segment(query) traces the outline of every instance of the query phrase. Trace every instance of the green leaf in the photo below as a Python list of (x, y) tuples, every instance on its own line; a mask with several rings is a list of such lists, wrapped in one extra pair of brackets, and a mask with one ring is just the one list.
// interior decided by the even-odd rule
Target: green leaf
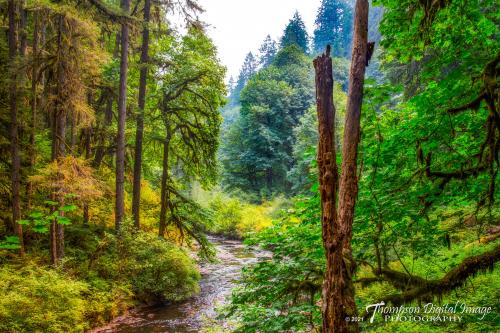
[(46, 233), (48, 232), (48, 228), (46, 226), (42, 226), (38, 225), (40, 226), (35, 226), (31, 229), (35, 232), (38, 233)]
[(34, 219), (36, 219), (40, 218), (44, 216), (41, 212), (34, 212), (32, 213), (28, 216)]
[(20, 242), (19, 237), (15, 236), (6, 236), (4, 240), (2, 241), (0, 241), (0, 249), (5, 249), (12, 250), (19, 249), (20, 247)]
[(32, 222), (29, 220), (18, 220), (17, 223), (21, 225), (28, 225)]
[(34, 219), (33, 221), (34, 225), (45, 225), (49, 223), (49, 221), (44, 219)]
[(63, 212), (71, 212), (76, 210), (77, 208), (77, 206), (75, 205), (66, 205), (62, 207), (59, 210)]
[(63, 225), (67, 225), (71, 224), (71, 220), (69, 218), (62, 216), (57, 216), (57, 223)]

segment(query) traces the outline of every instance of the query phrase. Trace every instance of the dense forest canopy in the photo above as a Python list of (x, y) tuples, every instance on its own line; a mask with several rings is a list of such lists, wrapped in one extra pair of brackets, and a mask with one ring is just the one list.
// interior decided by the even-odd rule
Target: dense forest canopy
[[(244, 268), (230, 299), (203, 325), (203, 331), (266, 332), (442, 332), (447, 331), (494, 332), (498, 323), (500, 186), (499, 34), (498, 1), (321, 0), (311, 32), (298, 11), (293, 14), (277, 39), (265, 34), (260, 47), (245, 54), (239, 74), (225, 83), (226, 71), (206, 24), (199, 19), (204, 1), (100, 1), (7, 0), (0, 2), (0, 196), (0, 332), (83, 332), (105, 324), (139, 304), (186, 300), (200, 291), (200, 279), (206, 279), (206, 266), (218, 262), (212, 236), (243, 240), (252, 249), (266, 250), (261, 260)], [(483, 317), (470, 310), (454, 320), (388, 320), (368, 308), (382, 301), (385, 306), (418, 306), (429, 303), (491, 308)], [(178, 29), (172, 21), (182, 19), (184, 28)]]

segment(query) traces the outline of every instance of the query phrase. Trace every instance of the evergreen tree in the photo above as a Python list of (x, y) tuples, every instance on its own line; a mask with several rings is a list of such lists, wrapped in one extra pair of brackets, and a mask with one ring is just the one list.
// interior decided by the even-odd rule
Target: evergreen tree
[(249, 52), (246, 56), (235, 85), (230, 98), (230, 104), (233, 105), (237, 104), (239, 101), (239, 96), (241, 91), (244, 87), (248, 80), (257, 72), (258, 62), (252, 52)]
[(322, 0), (322, 4), (318, 10), (315, 23), (314, 40), (314, 51), (319, 54), (325, 50), (326, 45), (331, 44), (333, 55), (339, 57), (348, 57), (350, 53), (352, 37), (352, 25), (353, 15), (351, 5), (345, 0)]
[[(125, 157), (126, 141), (125, 137), (126, 117), (127, 86), (128, 72), (128, 60), (129, 38), (129, 27), (128, 23), (123, 23), (121, 27), (120, 46), (121, 46), (120, 67), (120, 78), (118, 98), (118, 123), (116, 157), (116, 176), (115, 221), (116, 231), (120, 233), (125, 215), (125, 191), (124, 187), (125, 179)], [(130, 0), (123, 0), (121, 3), (121, 9), (126, 13), (128, 13), (130, 9)]]
[(236, 83), (233, 76), (232, 75), (229, 79), (227, 86), (228, 91), (229, 95), (233, 95), (231, 94), (233, 93)]
[(301, 48), (304, 53), (307, 53), (309, 48), (309, 37), (303, 21), (299, 13), (295, 12), (294, 16), (289, 22), (285, 29), (282, 37), (280, 43), (281, 48), (285, 48), (288, 46), (295, 44)]
[(267, 35), (260, 48), (259, 49), (259, 64), (264, 68), (270, 65), (276, 55), (277, 51), (277, 45), (275, 41), (269, 36), (271, 35)]
[(260, 71), (252, 77), (241, 92), (241, 109), (239, 118), (227, 131), (221, 153), (221, 159), (224, 166), (224, 181), (226, 188), (233, 190), (241, 190), (250, 195), (250, 199), (257, 201), (268, 198), (276, 193), (290, 193), (291, 185), (286, 175), (295, 163), (293, 154), (294, 136), (293, 130), (306, 110), (310, 107), (313, 101), (312, 71), (309, 60), (297, 45), (291, 45), (279, 51), (272, 64), (268, 67)]
[(149, 58), (149, 35), (150, 33), (149, 28), (151, 5), (151, 0), (145, 0), (144, 7), (144, 22), (145, 22), (142, 34), (141, 61), (142, 65), (143, 65), (140, 70), (139, 93), (138, 104), (139, 113), (136, 122), (136, 140), (134, 160), (133, 196), (132, 211), (136, 228), (140, 229), (140, 208), (141, 186), (142, 167), (144, 120), (144, 112), (146, 100), (146, 90), (148, 74), (148, 69), (147, 65)]

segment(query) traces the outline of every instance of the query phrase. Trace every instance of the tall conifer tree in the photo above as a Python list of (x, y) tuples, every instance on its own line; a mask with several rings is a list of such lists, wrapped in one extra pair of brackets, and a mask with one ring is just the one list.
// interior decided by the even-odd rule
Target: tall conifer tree
[(351, 48), (353, 16), (351, 5), (345, 0), (322, 0), (321, 6), (318, 10), (316, 18), (313, 45), (314, 43), (314, 51), (319, 53), (323, 51), (327, 45), (331, 45), (333, 56), (340, 57), (348, 57)]
[(299, 13), (295, 12), (294, 16), (289, 22), (285, 29), (280, 41), (281, 49), (291, 45), (295, 44), (301, 48), (305, 54), (309, 49), (309, 37), (304, 23)]
[(259, 63), (262, 67), (266, 67), (270, 65), (276, 55), (277, 51), (277, 45), (275, 41), (269, 36), (271, 35), (267, 35), (260, 48), (259, 49)]
[(239, 101), (239, 96), (241, 91), (244, 87), (246, 83), (257, 71), (258, 66), (258, 62), (256, 58), (251, 51), (246, 56), (235, 85), (231, 95), (231, 104), (237, 104)]

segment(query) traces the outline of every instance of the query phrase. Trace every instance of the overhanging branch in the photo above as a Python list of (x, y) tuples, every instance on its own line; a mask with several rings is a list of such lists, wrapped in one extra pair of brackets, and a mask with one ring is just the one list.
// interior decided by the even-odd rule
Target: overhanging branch
[(376, 277), (359, 279), (357, 282), (365, 285), (375, 282), (386, 282), (390, 283), (398, 289), (405, 290), (401, 293), (387, 296), (384, 300), (386, 303), (390, 303), (396, 306), (406, 303), (435, 296), (439, 297), (451, 291), (464, 285), (468, 278), (477, 274), (488, 270), (492, 271), (496, 262), (500, 261), (500, 246), (492, 250), (479, 255), (469, 257), (464, 260), (456, 267), (447, 273), (443, 278), (435, 280), (429, 280), (416, 276), (388, 269), (384, 269), (380, 271), (374, 271)]

